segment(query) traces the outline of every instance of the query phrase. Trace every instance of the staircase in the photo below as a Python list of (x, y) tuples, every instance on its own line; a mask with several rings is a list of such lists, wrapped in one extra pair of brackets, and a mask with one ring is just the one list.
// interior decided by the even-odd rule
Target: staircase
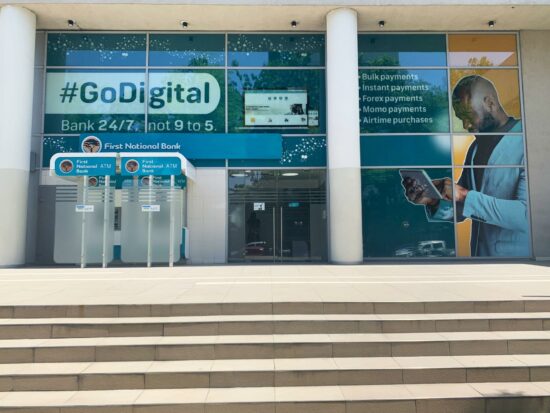
[(550, 301), (526, 301), (353, 303), (325, 303), (317, 302), (151, 305), (45, 306), (0, 307), (0, 412), (81, 413), (173, 413), (256, 413), (537, 413), (550, 412)]

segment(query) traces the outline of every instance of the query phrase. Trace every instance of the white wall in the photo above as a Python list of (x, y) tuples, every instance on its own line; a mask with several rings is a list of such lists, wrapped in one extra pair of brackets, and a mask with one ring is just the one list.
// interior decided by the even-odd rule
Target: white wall
[(550, 115), (549, 105), (550, 101), (550, 31), (522, 31), (521, 36), (521, 47), (524, 101), (526, 126), (525, 125), (527, 147), (533, 244), (533, 255), (538, 259), (550, 259)]
[(227, 178), (225, 168), (196, 168), (196, 181), (189, 183), (188, 192), (188, 225), (190, 233), (190, 264), (205, 264), (226, 263), (226, 255), (227, 201)]

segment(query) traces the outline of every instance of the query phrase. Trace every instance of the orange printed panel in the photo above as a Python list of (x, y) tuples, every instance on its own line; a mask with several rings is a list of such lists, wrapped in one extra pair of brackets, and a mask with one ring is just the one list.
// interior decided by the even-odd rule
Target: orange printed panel
[[(455, 228), (457, 240), (456, 251), (458, 257), (471, 257), (471, 251), (470, 244), (471, 236), (472, 220), (468, 218), (463, 221), (456, 224)], [(454, 175), (455, 183), (457, 183), (463, 171), (463, 168), (454, 168)]]
[(499, 66), (518, 66), (517, 49), (517, 40), (515, 34), (492, 34), (488, 35), (478, 34), (454, 34), (449, 36), (449, 66), (466, 66), (471, 67), (490, 66), (494, 67)]
[(471, 257), (471, 249), (470, 244), (472, 223), (472, 219), (467, 219), (462, 222), (457, 223), (455, 228), (457, 237), (457, 247), (456, 249), (458, 257)]
[[(451, 94), (459, 82), (463, 79), (469, 76), (479, 76), (491, 82), (497, 94), (498, 100), (507, 115), (521, 120), (521, 110), (519, 80), (519, 74), (517, 69), (453, 69), (450, 74), (451, 88)], [(457, 117), (454, 109), (452, 110), (453, 120), (453, 132), (468, 132), (463, 126), (462, 120)]]
[[(464, 165), (467, 153), (470, 146), (475, 140), (475, 136), (471, 135), (454, 135), (453, 138), (453, 161), (454, 165)], [(455, 173), (457, 170), (455, 168)]]

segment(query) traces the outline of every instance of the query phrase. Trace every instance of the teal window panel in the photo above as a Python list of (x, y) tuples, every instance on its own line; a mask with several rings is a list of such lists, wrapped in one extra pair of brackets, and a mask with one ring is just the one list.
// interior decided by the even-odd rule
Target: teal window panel
[[(424, 206), (412, 204), (405, 196), (399, 169), (363, 169), (361, 173), (362, 181), (362, 210), (364, 258), (412, 258), (416, 257), (431, 258), (452, 257), (456, 256), (454, 224), (452, 220), (448, 222), (436, 222), (428, 220)], [(424, 169), (431, 179), (452, 178), (452, 170), (448, 168)], [(426, 246), (435, 246), (432, 250), (426, 251)]]
[[(270, 133), (293, 134), (324, 134), (326, 130), (326, 100), (325, 69), (296, 70), (231, 69), (228, 73), (228, 120), (229, 132), (238, 133)], [(245, 126), (244, 95), (245, 90), (261, 91), (280, 90), (305, 90), (307, 94), (307, 107), (306, 112), (315, 111), (318, 115), (318, 119), (315, 123), (300, 127), (255, 127)]]
[(327, 166), (326, 137), (286, 137), (282, 139), (283, 150), (281, 160), (267, 160), (257, 159), (235, 160), (229, 160), (229, 167), (323, 167)]
[(219, 160), (211, 159), (191, 159), (190, 161), (194, 166), (199, 168), (204, 167), (225, 167), (226, 161), (223, 159), (217, 159)]
[(364, 69), (359, 71), (359, 104), (361, 133), (444, 133), (450, 131), (447, 71), (439, 69)]
[(221, 34), (151, 34), (149, 38), (149, 66), (225, 66), (225, 35)]
[(360, 34), (358, 38), (359, 58), (359, 66), (386, 66), (419, 67), (446, 66), (446, 39), (444, 34)]
[(127, 33), (119, 34), (66, 33), (49, 33), (47, 48), (47, 65), (52, 66), (145, 66), (146, 60), (146, 34), (131, 34)]
[(385, 135), (381, 136), (361, 136), (361, 166), (392, 166), (405, 165), (409, 166), (418, 165), (426, 165), (430, 166), (441, 165), (451, 165), (451, 140), (449, 135)]
[(325, 36), (321, 34), (228, 34), (228, 65), (232, 66), (251, 67), (284, 66), (325, 66)]
[(80, 145), (78, 136), (44, 136), (42, 143), (42, 167), (49, 168), (50, 164), (50, 158), (57, 153), (80, 152)]

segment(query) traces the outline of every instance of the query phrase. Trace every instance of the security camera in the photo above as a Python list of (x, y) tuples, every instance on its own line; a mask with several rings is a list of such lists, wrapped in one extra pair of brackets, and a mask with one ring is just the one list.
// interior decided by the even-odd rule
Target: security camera
[(189, 24), (187, 21), (182, 20), (180, 23), (183, 28), (187, 28)]
[(72, 28), (76, 26), (76, 21), (72, 19), (68, 19), (67, 22), (67, 26), (70, 28)]

